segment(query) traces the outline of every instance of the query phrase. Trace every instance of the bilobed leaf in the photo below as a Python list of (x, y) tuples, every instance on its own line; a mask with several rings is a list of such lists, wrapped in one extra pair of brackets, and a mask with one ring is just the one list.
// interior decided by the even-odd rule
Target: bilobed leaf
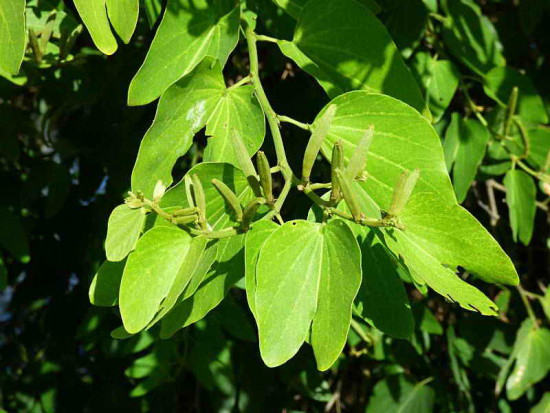
[(111, 30), (110, 23), (107, 15), (106, 0), (74, 0), (74, 3), (79, 13), (95, 44), (99, 50), (108, 55), (115, 53), (118, 47), (117, 42)]
[(304, 221), (291, 221), (282, 226), (267, 239), (261, 249), (256, 269), (256, 316), (259, 332), (261, 357), (269, 367), (274, 367), (282, 364), (294, 356), (305, 340), (317, 308), (317, 294), (322, 265), (323, 242), (320, 225)]
[(222, 301), (231, 287), (244, 276), (244, 234), (237, 236), (219, 240), (216, 260), (198, 288), (193, 295), (179, 303), (162, 319), (160, 337), (169, 338), (178, 330), (196, 322), (203, 318)]
[(214, 2), (206, 0), (169, 0), (162, 20), (143, 65), (135, 76), (130, 85), (128, 100), (129, 105), (144, 105), (156, 99), (173, 83), (191, 71), (206, 55), (217, 59), (223, 64), (237, 43), (240, 15), (238, 4), (232, 0), (221, 0)]
[(533, 325), (532, 319), (526, 319), (518, 332), (513, 352), (511, 357), (515, 359), (515, 366), (506, 383), (506, 387), (507, 395), (510, 400), (515, 400), (522, 396), (529, 388), (544, 378), (550, 370), (550, 330)]
[[(367, 166), (368, 180), (356, 185), (365, 191), (378, 209), (387, 211), (391, 202), (393, 189), (401, 174), (406, 170), (420, 169), (420, 176), (412, 196), (403, 213), (404, 231), (393, 231), (404, 251), (400, 250), (390, 236), (385, 237), (388, 244), (397, 256), (402, 255), (408, 268), (415, 279), (419, 279), (444, 295), (449, 293), (464, 306), (470, 308), (480, 306), (485, 314), (494, 314), (494, 304), (480, 292), (464, 282), (443, 265), (460, 266), (467, 269), (486, 281), (491, 282), (517, 284), (517, 275), (511, 261), (479, 222), (458, 205), (448, 176), (439, 138), (429, 122), (408, 106), (390, 97), (357, 91), (338, 97), (328, 104), (336, 104), (338, 108), (322, 150), (324, 156), (329, 160), (334, 142), (342, 140), (345, 158), (349, 159), (357, 143), (371, 123), (374, 127), (374, 139), (369, 151)], [(414, 230), (416, 220), (423, 222), (422, 229)], [(415, 197), (415, 193), (426, 193)], [(449, 249), (449, 244), (456, 246)]]
[(132, 175), (132, 189), (143, 191), (146, 197), (152, 197), (153, 190), (157, 181), (161, 180), (167, 186), (172, 182), (171, 171), (176, 160), (187, 152), (192, 143), (194, 135), (205, 126), (208, 118), (214, 110), (225, 88), (220, 63), (211, 59), (206, 59), (189, 74), (169, 88), (163, 95), (159, 103), (156, 115), (152, 125), (143, 138)]
[(255, 316), (256, 284), (256, 267), (261, 248), (270, 235), (280, 227), (277, 224), (269, 220), (260, 220), (255, 223), (247, 233), (245, 239), (245, 280), (247, 299), (251, 311)]
[(115, 306), (118, 300), (120, 284), (126, 261), (115, 262), (105, 261), (101, 266), (95, 275), (90, 286), (89, 293), (89, 298), (91, 303), (96, 306)]
[(515, 241), (520, 240), (524, 245), (528, 245), (532, 236), (536, 211), (536, 187), (532, 178), (520, 169), (513, 169), (508, 172), (504, 179), (504, 184), (506, 188), (506, 199), (509, 209), (510, 219), (510, 223)]
[(479, 7), (473, 0), (443, 0), (442, 7), (446, 14), (446, 21), (443, 30), (443, 38), (445, 45), (453, 55), (472, 70), (482, 76), (496, 66), (505, 66), (505, 61), (502, 55), (497, 33), (493, 25), (487, 17), (482, 15)]
[(25, 18), (25, 0), (0, 0), (0, 40), (0, 72), (4, 72), (8, 76), (18, 74), (25, 53), (26, 43)]
[(407, 238), (421, 250), (427, 251), (441, 263), (452, 268), (462, 267), (488, 283), (499, 283), (517, 285), (518, 279), (513, 263), (485, 228), (463, 207), (443, 202), (435, 194), (419, 193), (412, 196), (401, 217), (405, 230), (395, 232), (396, 236)]
[(365, 91), (353, 91), (340, 96), (330, 102), (318, 115), (312, 127), (317, 128), (317, 122), (329, 105), (336, 105), (338, 109), (331, 124), (329, 132), (322, 147), (322, 153), (330, 162), (333, 144), (341, 139), (347, 163), (366, 130), (372, 125), (374, 129), (374, 137), (368, 153), (368, 160), (366, 168), (369, 178), (362, 186), (381, 209), (387, 210), (391, 203), (394, 185), (405, 170), (419, 169), (421, 173), (415, 191), (437, 192), (441, 198), (450, 202), (455, 202), (455, 196), (446, 170), (439, 136), (427, 120), (406, 104), (388, 96), (369, 93)]
[(156, 314), (162, 301), (167, 295), (182, 265), (191, 243), (191, 237), (184, 231), (177, 228), (159, 227), (154, 228), (143, 235), (138, 242), (135, 250), (128, 258), (124, 271), (120, 288), (119, 305), (121, 314), (125, 329), (130, 333), (136, 333), (146, 327)]
[(490, 138), (490, 131), (477, 120), (473, 119), (461, 119), (459, 123), (458, 149), (457, 150), (453, 168), (453, 183), (459, 204), (464, 201), (467, 195), (469, 189), (476, 176), (479, 167), (485, 155), (488, 142)]
[(424, 102), (418, 86), (399, 54), (398, 50), (384, 27), (367, 7), (353, 0), (332, 1), (328, 0), (312, 0), (305, 5), (301, 13), (292, 42), (279, 41), (282, 52), (315, 77), (331, 98), (350, 90), (363, 89), (372, 92), (381, 92), (395, 97), (411, 105), (426, 116), (431, 117)]
[(411, 64), (411, 69), (418, 79), (424, 92), (425, 100), (429, 107), (433, 117), (433, 122), (437, 122), (441, 118), (451, 101), (457, 89), (459, 82), (459, 72), (455, 65), (449, 60), (439, 60), (435, 59), (427, 53), (423, 52), (419, 52), (414, 55)]
[(207, 121), (206, 134), (209, 138), (203, 156), (203, 161), (220, 162), (227, 162), (239, 166), (234, 150), (234, 146), (231, 140), (233, 131), (237, 131), (242, 138), (248, 153), (251, 156), (255, 154), (262, 144), (265, 136), (265, 119), (264, 114), (254, 94), (254, 86), (244, 86), (236, 88), (228, 89), (220, 98), (216, 107)]
[(256, 152), (263, 142), (265, 131), (264, 115), (249, 86), (230, 89), (226, 89), (220, 63), (207, 57), (193, 71), (166, 90), (161, 97), (154, 121), (142, 141), (132, 176), (132, 187), (134, 191), (141, 191), (151, 198), (155, 184), (160, 179), (166, 186), (172, 182), (171, 172), (176, 160), (187, 152), (192, 144), (194, 135), (206, 125), (206, 132), (210, 137), (204, 155), (204, 161), (230, 162), (237, 165), (236, 157), (233, 151), (232, 132), (236, 131), (242, 136), (248, 152), (251, 156)]
[(381, 381), (376, 384), (373, 390), (373, 395), (368, 404), (366, 409), (366, 413), (383, 413), (392, 412), (407, 413), (428, 412), (433, 411), (435, 400), (435, 391), (427, 385), (427, 380), (417, 383), (414, 382), (403, 375), (392, 375)]
[(528, 77), (508, 67), (496, 67), (487, 73), (484, 79), (484, 89), (486, 94), (492, 98), (504, 108), (507, 104), (508, 100), (513, 88), (517, 87), (519, 92), (517, 112), (525, 124), (531, 124), (548, 123), (548, 116), (546, 108), (542, 99)]
[(270, 367), (281, 365), (296, 354), (308, 335), (311, 326), (311, 341), (319, 369), (326, 370), (333, 364), (343, 348), (351, 319), (351, 307), (361, 281), (360, 251), (354, 236), (347, 224), (339, 220), (333, 220), (327, 226), (305, 221), (289, 221), (279, 228), (266, 240), (261, 249), (256, 269), (256, 316), (259, 330), (261, 355), (264, 361)]
[(139, 0), (106, 0), (108, 16), (113, 27), (124, 43), (128, 44), (133, 34), (136, 27), (139, 15)]
[(311, 327), (311, 342), (319, 370), (328, 370), (337, 359), (345, 344), (350, 326), (353, 301), (357, 294), (361, 283), (361, 252), (353, 233), (345, 222), (341, 220), (334, 220), (322, 228), (323, 241), (322, 264), (318, 288), (317, 307)]
[(144, 209), (140, 208), (133, 209), (124, 204), (116, 207), (112, 212), (109, 218), (108, 225), (107, 235), (105, 243), (105, 247), (106, 255), (108, 260), (114, 262), (123, 260), (135, 247), (140, 234), (143, 228), (146, 216)]

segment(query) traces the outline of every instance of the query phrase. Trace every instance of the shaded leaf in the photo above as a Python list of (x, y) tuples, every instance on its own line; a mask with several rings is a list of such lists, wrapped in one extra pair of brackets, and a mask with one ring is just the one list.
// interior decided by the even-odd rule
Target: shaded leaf
[(107, 307), (117, 305), (118, 300), (120, 285), (126, 261), (115, 262), (105, 261), (101, 266), (95, 275), (90, 286), (89, 293), (89, 298), (91, 303), (96, 306), (105, 306)]
[(519, 240), (525, 245), (528, 245), (532, 236), (536, 211), (536, 187), (532, 178), (524, 172), (518, 169), (513, 169), (508, 172), (504, 179), (504, 184), (506, 188), (506, 200), (509, 208), (510, 220), (510, 225), (512, 229), (515, 242)]
[(416, 383), (402, 375), (393, 375), (377, 383), (373, 390), (373, 395), (368, 404), (366, 410), (367, 413), (381, 413), (394, 412), (405, 413), (428, 412), (433, 411), (435, 400), (435, 392), (431, 387), (427, 386), (427, 380)]
[(109, 18), (114, 29), (123, 41), (124, 43), (128, 44), (133, 34), (137, 24), (139, 15), (139, 0), (106, 0), (106, 4)]

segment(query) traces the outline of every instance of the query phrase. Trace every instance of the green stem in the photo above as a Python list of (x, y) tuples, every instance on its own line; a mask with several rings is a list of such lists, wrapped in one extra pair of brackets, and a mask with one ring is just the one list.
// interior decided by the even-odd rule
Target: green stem
[(370, 334), (365, 331), (361, 325), (357, 321), (352, 318), (351, 321), (351, 326), (352, 328), (362, 340), (363, 340), (370, 346), (374, 345), (375, 340), (374, 339)]
[(279, 41), (280, 40), (269, 36), (263, 35), (255, 34), (256, 40), (259, 41), (263, 41), (273, 43), (278, 43)]
[(532, 320), (534, 325), (538, 327), (537, 319), (525, 291), (521, 285), (519, 285), (516, 287), (519, 293), (528, 315), (531, 320)]
[(287, 123), (292, 124), (302, 129), (307, 131), (311, 130), (311, 125), (307, 124), (308, 123), (303, 123), (292, 118), (282, 115), (277, 115), (279, 122), (283, 122)]
[(248, 75), (236, 82), (232, 85), (228, 87), (228, 91), (229, 90), (236, 88), (237, 88), (243, 85), (251, 82), (251, 78), (250, 75)]

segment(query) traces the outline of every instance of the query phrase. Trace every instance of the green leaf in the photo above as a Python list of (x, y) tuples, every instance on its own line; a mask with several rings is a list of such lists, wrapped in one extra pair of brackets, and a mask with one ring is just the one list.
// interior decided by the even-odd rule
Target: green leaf
[(544, 296), (540, 298), (539, 299), (540, 302), (547, 319), (548, 320), (550, 321), (550, 288), (547, 288)]
[(435, 194), (419, 193), (412, 197), (401, 218), (405, 231), (389, 230), (389, 236), (384, 237), (394, 254), (402, 257), (414, 277), (422, 280), (438, 293), (470, 310), (476, 310), (485, 315), (496, 315), (496, 305), (478, 290), (464, 281), (453, 272), (459, 265), (487, 282), (497, 283), (518, 284), (518, 278), (512, 263), (499, 246), (473, 216), (460, 206), (441, 202)]
[(429, 379), (416, 383), (402, 375), (392, 375), (383, 380), (378, 382), (374, 387), (372, 396), (366, 409), (366, 413), (384, 413), (393, 412), (406, 413), (429, 412), (433, 411), (435, 402), (435, 391), (430, 387), (426, 385)]
[(378, 0), (384, 10), (382, 20), (389, 33), (404, 57), (408, 58), (419, 44), (421, 39), (424, 34), (428, 20), (428, 10), (422, 0)]
[(190, 280), (185, 289), (178, 299), (178, 303), (191, 297), (201, 285), (206, 276), (217, 259), (219, 246), (225, 248), (226, 244), (222, 242), (221, 243), (215, 240), (209, 242), (200, 257)]
[[(490, 138), (490, 131), (477, 120), (473, 119), (460, 119), (458, 130), (458, 146), (454, 163), (453, 172), (453, 183), (459, 204), (464, 201), (467, 195), (468, 191), (476, 176), (478, 169), (482, 162), (486, 152), (488, 142)], [(453, 127), (452, 131), (457, 131)]]
[(538, 404), (531, 409), (529, 413), (544, 413), (550, 411), (550, 392), (545, 392), (542, 397)]
[(116, 52), (118, 46), (115, 38), (111, 30), (110, 23), (108, 19), (106, 5), (106, 0), (74, 0), (74, 3), (82, 20), (89, 31), (93, 41), (100, 51), (107, 55), (111, 55)]
[[(273, 0), (278, 6), (282, 8), (291, 16), (297, 20), (299, 19), (302, 10), (309, 0)], [(375, 0), (357, 0), (357, 2), (364, 5), (370, 9), (374, 14), (378, 13), (381, 9)]]
[(237, 44), (240, 19), (240, 10), (233, 0), (221, 0), (214, 2), (206, 0), (169, 0), (162, 20), (143, 64), (133, 79), (130, 85), (128, 100), (129, 105), (143, 105), (151, 102), (156, 99), (173, 83), (191, 71), (206, 55), (217, 59), (224, 65), (230, 53)]
[(143, 191), (146, 197), (151, 197), (157, 181), (161, 180), (167, 187), (172, 181), (171, 171), (176, 160), (187, 152), (192, 143), (193, 137), (197, 132), (205, 126), (208, 118), (214, 110), (225, 88), (220, 63), (206, 58), (194, 71), (170, 87), (163, 95), (159, 103), (156, 115), (152, 125), (143, 138), (132, 175), (132, 190), (137, 191)]
[(544, 168), (550, 152), (550, 129), (544, 127), (540, 127), (536, 129), (530, 129), (528, 133), (529, 137), (530, 147), (528, 157), (529, 162), (535, 166), (535, 168)]
[(196, 272), (200, 271), (203, 278), (208, 270), (204, 265), (201, 265), (201, 259), (205, 252), (207, 246), (208, 240), (205, 236), (198, 236), (192, 238), (189, 248), (183, 260), (183, 262), (165, 299), (163, 300), (158, 312), (150, 325), (154, 324), (164, 317), (177, 303), (189, 284), (196, 273), (198, 278), (202, 276)]
[(484, 79), (484, 89), (486, 94), (502, 106), (506, 107), (510, 95), (514, 87), (518, 87), (519, 92), (518, 99), (518, 107), (517, 112), (524, 123), (529, 124), (541, 124), (548, 123), (548, 114), (546, 108), (542, 99), (537, 92), (530, 79), (526, 76), (517, 71), (507, 67), (496, 67), (487, 73)]
[(17, 75), (24, 57), (26, 45), (25, 14), (25, 0), (0, 0), (0, 34), (0, 39), (3, 39), (0, 43), (0, 72), (4, 72), (8, 75)]
[(508, 172), (504, 179), (504, 184), (506, 188), (506, 200), (509, 208), (510, 220), (510, 225), (512, 229), (514, 239), (517, 243), (518, 239), (525, 245), (529, 245), (533, 232), (536, 209), (536, 186), (532, 178), (524, 172), (517, 169), (513, 169)]
[(366, 170), (369, 177), (363, 186), (368, 194), (382, 210), (387, 210), (391, 203), (394, 186), (401, 174), (406, 170), (420, 169), (421, 173), (414, 191), (432, 192), (437, 193), (443, 200), (455, 203), (455, 196), (446, 169), (439, 137), (429, 122), (408, 105), (388, 96), (359, 91), (353, 91), (340, 96), (330, 102), (318, 115), (312, 127), (317, 127), (317, 122), (329, 105), (337, 105), (338, 108), (322, 148), (322, 152), (326, 159), (330, 161), (333, 144), (342, 139), (345, 158), (347, 163), (364, 133), (372, 124), (374, 128), (374, 138), (369, 150)]
[(269, 220), (256, 221), (247, 233), (245, 239), (245, 280), (247, 299), (250, 309), (254, 316), (256, 316), (255, 306), (256, 294), (256, 266), (262, 246), (270, 235), (280, 227), (277, 224)]
[(454, 112), (451, 116), (451, 120), (446, 130), (445, 134), (445, 138), (443, 144), (444, 156), (447, 169), (450, 172), (455, 161), (460, 145), (460, 137), (461, 133), (462, 119), (461, 114)]
[(487, 17), (482, 15), (479, 6), (471, 0), (443, 0), (442, 7), (446, 14), (446, 21), (443, 30), (443, 38), (445, 45), (453, 55), (465, 65), (482, 77), (494, 67), (505, 65), (505, 60), (502, 55), (497, 33), (493, 25)]
[(194, 323), (202, 319), (223, 300), (229, 290), (244, 274), (244, 233), (238, 236), (219, 240), (216, 261), (213, 265), (211, 270), (207, 273), (199, 287), (193, 295), (178, 304), (162, 319), (160, 336), (163, 338), (169, 338), (178, 330)]
[(283, 41), (279, 42), (281, 51), (318, 80), (331, 98), (351, 90), (362, 89), (372, 92), (380, 92), (396, 97), (414, 107), (429, 118), (430, 114), (424, 102), (417, 84), (399, 54), (398, 50), (384, 27), (376, 18), (368, 8), (352, 0), (344, 0), (336, 2), (329, 0), (312, 0), (305, 5), (301, 13), (292, 42)]
[(420, 52), (415, 54), (411, 62), (411, 67), (413, 74), (415, 74), (421, 85), (425, 95), (425, 100), (429, 107), (432, 114), (434, 123), (440, 119), (449, 105), (457, 89), (459, 82), (459, 72), (455, 65), (449, 60), (436, 60), (427, 53)]
[[(425, 249), (435, 256), (429, 262), (434, 264), (433, 271), (442, 282), (447, 277), (455, 284), (463, 283), (452, 272), (443, 268), (441, 264), (459, 266), (466, 268), (488, 282), (517, 284), (517, 275), (510, 260), (491, 236), (471, 215), (457, 205), (455, 195), (447, 173), (439, 137), (428, 121), (411, 108), (391, 97), (356, 91), (338, 97), (327, 105), (337, 104), (338, 108), (322, 150), (323, 155), (329, 160), (334, 142), (342, 140), (345, 158), (349, 159), (365, 130), (374, 125), (374, 139), (369, 151), (369, 160), (366, 168), (368, 175), (367, 181), (355, 186), (364, 190), (378, 211), (388, 210), (392, 197), (393, 189), (401, 174), (406, 170), (420, 169), (420, 176), (411, 199), (405, 208), (404, 217), (408, 214), (415, 193), (425, 192), (424, 199), (433, 199), (433, 203), (425, 202), (417, 210), (418, 217), (411, 218), (405, 231), (394, 231), (400, 236), (411, 233), (407, 227), (415, 228), (413, 220), (423, 218), (423, 229), (414, 235), (428, 244)], [(489, 301), (474, 288), (476, 297), (481, 300), (479, 295), (485, 299), (485, 308), (489, 313)], [(406, 263), (412, 272), (421, 274), (422, 270), (415, 270), (416, 264)], [(428, 264), (416, 256), (415, 260), (424, 270)], [(417, 247), (409, 242), (408, 251), (412, 253)], [(429, 229), (435, 225), (439, 232)], [(457, 247), (449, 249), (448, 242)], [(491, 251), (489, 260), (485, 251)], [(459, 226), (448, 224), (457, 221)], [(419, 206), (421, 197), (416, 197)], [(325, 107), (317, 117), (322, 116)], [(433, 245), (440, 245), (433, 251)]]
[(124, 204), (116, 207), (112, 212), (109, 218), (108, 225), (107, 235), (105, 243), (105, 247), (106, 255), (108, 260), (114, 262), (123, 260), (135, 247), (144, 224), (146, 217), (145, 209), (139, 208), (133, 209)]
[(2, 229), (0, 232), (0, 246), (9, 252), (16, 259), (23, 263), (27, 263), (30, 261), (29, 242), (26, 232), (19, 218), (6, 208), (0, 206), (0, 228)]
[(239, 166), (238, 159), (234, 152), (234, 146), (231, 141), (232, 137), (232, 131), (238, 131), (244, 142), (249, 156), (255, 154), (262, 144), (265, 136), (265, 119), (263, 111), (254, 94), (254, 86), (244, 86), (224, 90), (217, 105), (207, 122), (206, 134), (209, 138), (203, 156), (203, 161), (220, 162), (227, 162)]
[(248, 86), (226, 89), (220, 63), (208, 57), (196, 67), (192, 72), (170, 87), (161, 97), (155, 119), (143, 139), (132, 175), (132, 187), (134, 191), (140, 190), (150, 197), (159, 178), (166, 186), (172, 182), (171, 170), (178, 158), (186, 153), (192, 144), (194, 135), (206, 125), (209, 138), (204, 155), (204, 161), (228, 162), (238, 165), (231, 140), (231, 133), (234, 129), (242, 136), (247, 150), (251, 156), (257, 151), (263, 142), (265, 131), (265, 122), (263, 113), (253, 93), (252, 88)]
[(137, 24), (139, 15), (139, 0), (106, 0), (107, 10), (109, 18), (114, 29), (123, 41), (124, 43), (128, 44), (133, 34)]
[(414, 330), (414, 321), (406, 291), (397, 271), (397, 260), (393, 255), (379, 239), (375, 231), (368, 229), (361, 229), (364, 234), (360, 238), (363, 278), (359, 292), (355, 301), (356, 305), (356, 311), (367, 321), (383, 332), (397, 338), (405, 339), (410, 337)]
[(289, 221), (279, 228), (266, 240), (261, 249), (256, 270), (257, 283), (256, 296), (256, 316), (259, 330), (260, 348), (263, 360), (270, 367), (281, 365), (296, 354), (308, 335), (311, 326), (311, 341), (319, 369), (326, 370), (334, 363), (344, 346), (351, 319), (351, 306), (361, 283), (360, 251), (353, 233), (343, 221), (334, 220), (325, 226), (305, 221)]
[(361, 251), (353, 233), (345, 222), (341, 220), (334, 220), (322, 228), (323, 246), (320, 280), (318, 281), (317, 306), (311, 327), (311, 342), (319, 370), (328, 370), (338, 358), (344, 347), (347, 338), (352, 315), (352, 306), (361, 284)]
[(522, 396), (527, 390), (546, 376), (550, 370), (550, 330), (535, 326), (531, 320), (527, 318), (523, 323), (517, 335), (513, 353), (511, 357), (515, 359), (515, 365), (513, 370), (506, 383), (506, 387), (507, 395), (510, 400), (515, 400)]
[(126, 261), (115, 262), (105, 261), (101, 266), (95, 275), (90, 286), (89, 293), (89, 298), (92, 305), (99, 306), (111, 307), (117, 304), (118, 300), (120, 285)]
[(186, 265), (184, 259), (190, 247), (191, 237), (184, 231), (177, 228), (159, 227), (154, 228), (143, 235), (138, 242), (135, 250), (128, 258), (121, 282), (119, 304), (124, 327), (129, 333), (137, 333), (148, 325), (158, 311), (160, 303), (167, 295), (182, 265)]
[(453, 205), (443, 202), (434, 194), (419, 193), (411, 198), (401, 218), (406, 230), (399, 232), (414, 240), (419, 248), (423, 248), (445, 265), (455, 268), (461, 266), (487, 283), (500, 283), (514, 285), (518, 285), (518, 277), (512, 262), (499, 245), (482, 225), (465, 209), (458, 205)]

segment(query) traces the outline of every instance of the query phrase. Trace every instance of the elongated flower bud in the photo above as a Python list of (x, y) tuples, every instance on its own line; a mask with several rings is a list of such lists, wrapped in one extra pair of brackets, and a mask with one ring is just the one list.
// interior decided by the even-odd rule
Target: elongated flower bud
[(199, 211), (200, 210), (196, 207), (187, 207), (189, 208), (185, 208), (174, 211), (172, 215), (175, 217), (177, 217), (193, 215), (197, 214)]
[(419, 177), (420, 172), (417, 168), (411, 172), (406, 171), (401, 174), (393, 192), (393, 196), (391, 205), (389, 209), (388, 214), (393, 217), (398, 217), (401, 213), (405, 207), (413, 191), (417, 181)]
[(358, 222), (361, 220), (362, 216), (361, 209), (359, 204), (353, 193), (352, 186), (351, 187), (352, 181), (347, 180), (345, 175), (339, 168), (336, 171), (337, 178), (345, 201), (355, 221)]
[(241, 222), (243, 215), (243, 211), (240, 203), (235, 193), (223, 182), (216, 179), (212, 179), (212, 183), (216, 188), (221, 195), (234, 212), (237, 221)]
[(342, 198), (339, 182), (336, 172), (338, 170), (344, 170), (344, 158), (342, 142), (339, 141), (334, 144), (333, 149), (331, 163), (331, 177), (332, 185), (330, 201), (333, 204), (341, 200)]
[(206, 200), (203, 186), (197, 174), (193, 174), (191, 178), (192, 180), (192, 184), (194, 203), (199, 210), (198, 213), (199, 218), (198, 220), (202, 228), (206, 228)]
[(232, 141), (235, 155), (236, 155), (238, 163), (241, 169), (244, 173), (247, 178), (247, 180), (253, 191), (256, 196), (261, 196), (261, 192), (259, 183), (257, 177), (256, 171), (247, 150), (244, 142), (241, 136), (237, 130), (233, 130), (232, 135)]
[(175, 217), (172, 221), (178, 225), (185, 225), (195, 223), (197, 220), (197, 215), (195, 214), (191, 215), (190, 215)]
[(356, 147), (351, 157), (346, 170), (346, 174), (349, 179), (354, 180), (358, 176), (365, 170), (368, 152), (373, 140), (374, 134), (374, 128), (372, 124), (363, 135)]
[(259, 151), (256, 158), (257, 164), (257, 169), (259, 173), (260, 179), (260, 184), (263, 190), (264, 197), (266, 198), (268, 204), (273, 204), (274, 200), (272, 188), (272, 177), (269, 163), (263, 151)]
[(265, 198), (256, 198), (249, 202), (246, 206), (243, 213), (242, 228), (245, 232), (249, 229), (253, 219), (258, 209), (261, 205), (265, 204)]
[(505, 137), (509, 135), (513, 117), (515, 115), (517, 108), (517, 103), (519, 91), (518, 86), (514, 86), (512, 90), (509, 97), (508, 104), (506, 110), (506, 116), (504, 124), (504, 129), (503, 134)]
[(310, 138), (304, 154), (302, 172), (302, 179), (305, 183), (309, 183), (310, 176), (314, 163), (321, 148), (323, 142), (328, 132), (336, 111), (337, 107), (336, 105), (330, 105), (327, 109), (319, 121)]

